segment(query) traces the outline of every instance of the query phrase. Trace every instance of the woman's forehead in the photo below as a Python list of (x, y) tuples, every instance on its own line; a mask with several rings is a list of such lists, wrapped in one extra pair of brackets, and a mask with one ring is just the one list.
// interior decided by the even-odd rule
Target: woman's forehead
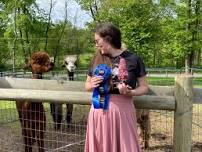
[(95, 33), (95, 39), (101, 39), (103, 38), (99, 35)]

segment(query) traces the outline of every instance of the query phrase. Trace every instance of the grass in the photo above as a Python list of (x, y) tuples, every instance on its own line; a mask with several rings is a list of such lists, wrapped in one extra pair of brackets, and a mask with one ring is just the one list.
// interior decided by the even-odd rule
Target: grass
[(166, 77), (168, 78), (164, 77), (161, 78), (157, 77), (148, 77), (147, 80), (150, 85), (154, 85), (165, 86), (169, 86), (174, 85), (174, 78), (172, 78)]
[[(0, 100), (0, 109), (12, 109), (14, 104), (14, 102), (7, 101), (3, 100)], [(6, 104), (5, 105), (5, 103), (6, 103)]]
[[(165, 86), (171, 86), (175, 84), (175, 78), (173, 77), (147, 77), (147, 80), (150, 85), (154, 85)], [(201, 87), (202, 89), (202, 77), (197, 77), (193, 79), (194, 88), (195, 87)], [(83, 75), (77, 76), (75, 77), (75, 81), (84, 81), (86, 80), (86, 76), (85, 74)]]
[[(174, 78), (166, 77), (158, 78), (160, 77), (148, 77), (147, 80), (150, 85), (154, 85), (165, 86), (169, 86), (174, 85), (175, 81)], [(202, 89), (202, 78), (200, 77), (196, 77), (198, 78), (194, 78), (193, 81), (194, 87), (201, 87)]]
[[(171, 77), (147, 77), (147, 80), (150, 85), (154, 85), (165, 86), (171, 86), (175, 84), (175, 79)], [(201, 87), (202, 89), (202, 77), (196, 77), (198, 78), (194, 78), (193, 81), (194, 87)], [(86, 80), (86, 76), (79, 76), (81, 77), (76, 77), (76, 79), (74, 80), (79, 81), (84, 81)]]

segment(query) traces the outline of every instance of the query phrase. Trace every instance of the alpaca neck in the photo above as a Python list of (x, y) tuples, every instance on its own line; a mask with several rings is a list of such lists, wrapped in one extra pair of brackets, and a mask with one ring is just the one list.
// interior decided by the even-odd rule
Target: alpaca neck
[(69, 81), (74, 81), (74, 72), (68, 72)]
[(35, 79), (42, 79), (43, 77), (42, 73), (37, 73), (36, 75), (34, 72), (32, 78)]

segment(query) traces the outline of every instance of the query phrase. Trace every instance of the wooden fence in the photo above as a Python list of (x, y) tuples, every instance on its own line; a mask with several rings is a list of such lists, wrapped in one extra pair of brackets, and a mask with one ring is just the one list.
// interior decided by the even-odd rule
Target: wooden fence
[[(138, 96), (134, 97), (134, 103), (137, 108), (151, 109), (162, 110), (169, 110), (174, 111), (174, 124), (173, 147), (173, 152), (191, 152), (192, 128), (192, 107), (193, 103), (201, 104), (202, 94), (202, 89), (197, 88), (193, 88), (193, 77), (189, 75), (180, 75), (175, 78), (175, 86), (170, 87), (164, 86), (150, 86), (150, 90), (148, 94), (143, 96)], [(13, 78), (0, 78), (0, 100), (22, 100), (41, 101), (69, 103), (80, 104), (90, 104), (91, 96), (91, 92), (85, 92), (84, 87), (84, 82), (53, 80), (26, 79)]]

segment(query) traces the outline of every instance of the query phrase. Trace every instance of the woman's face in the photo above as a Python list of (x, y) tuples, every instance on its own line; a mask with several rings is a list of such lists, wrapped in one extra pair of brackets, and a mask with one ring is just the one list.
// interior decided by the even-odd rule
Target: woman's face
[(108, 42), (107, 42), (101, 37), (97, 34), (95, 32), (95, 46), (97, 50), (101, 52), (101, 54), (110, 54), (110, 51), (112, 47), (111, 46)]

